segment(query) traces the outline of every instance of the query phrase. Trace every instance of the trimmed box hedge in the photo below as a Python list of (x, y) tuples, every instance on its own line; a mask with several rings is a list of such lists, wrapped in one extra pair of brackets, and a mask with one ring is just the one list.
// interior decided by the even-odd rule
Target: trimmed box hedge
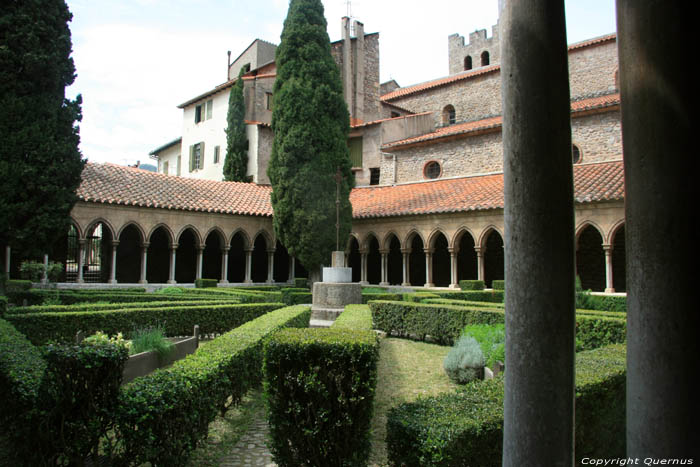
[(203, 278), (199, 278), (201, 279), (195, 279), (194, 283), (196, 288), (216, 288), (218, 283), (218, 279)]
[(12, 294), (9, 301), (20, 306), (26, 298), (28, 306), (40, 305), (46, 300), (57, 300), (64, 305), (70, 305), (78, 303), (111, 302), (111, 303), (124, 302), (159, 301), (174, 300), (179, 301), (197, 299), (182, 293), (174, 294), (128, 292), (122, 292), (119, 288), (112, 291), (103, 291), (81, 292), (69, 289), (32, 289), (27, 291)]
[(461, 290), (484, 290), (485, 286), (485, 282), (482, 280), (459, 280), (458, 284)]
[[(427, 336), (441, 344), (452, 344), (456, 338), (460, 336), (463, 328), (469, 324), (499, 324), (505, 322), (505, 313), (503, 308), (466, 307), (453, 305), (385, 301), (374, 301), (369, 304), (371, 309), (375, 328), (383, 331), (388, 334), (425, 340)], [(576, 313), (576, 330), (577, 350), (587, 350), (602, 346), (626, 341), (626, 320), (617, 318)]]
[(265, 304), (244, 304), (189, 306), (143, 309), (128, 309), (86, 312), (36, 313), (20, 315), (9, 315), (5, 317), (36, 346), (50, 341), (63, 342), (73, 342), (77, 331), (83, 331), (87, 336), (99, 331), (112, 335), (122, 332), (127, 339), (136, 328), (160, 325), (164, 326), (165, 334), (169, 336), (179, 336), (190, 335), (194, 325), (199, 325), (202, 334), (218, 334), (223, 333), (273, 310), (283, 307), (283, 303), (269, 303)]
[(386, 292), (382, 293), (376, 292), (362, 292), (362, 303), (365, 304), (372, 300), (392, 300), (399, 301), (403, 299), (403, 294), (397, 293), (392, 293)]
[(2, 318), (6, 312), (8, 303), (7, 297), (3, 296), (0, 296), (0, 318)]
[(277, 302), (282, 302), (282, 293), (279, 291), (267, 291), (227, 287), (217, 287), (219, 288), (193, 289), (185, 289), (185, 295), (204, 295), (212, 297), (227, 297), (234, 296), (240, 299), (242, 303), (254, 303)]
[(10, 314), (54, 313), (69, 312), (104, 311), (138, 308), (145, 309), (156, 308), (190, 306), (200, 306), (213, 305), (236, 304), (241, 303), (234, 297), (230, 298), (216, 299), (203, 298), (198, 300), (168, 301), (125, 302), (121, 303), (79, 303), (71, 305), (39, 305), (23, 307), (14, 307), (10, 310)]
[(287, 288), (282, 288), (280, 291), (282, 295), (282, 301), (286, 304), (290, 305), (299, 304), (305, 304), (312, 303), (312, 294), (308, 288), (291, 287)]
[(294, 306), (278, 309), (251, 321), (217, 338), (186, 358), (175, 362), (172, 367), (155, 371), (150, 375), (136, 379), (123, 387), (117, 411), (117, 434), (122, 443), (120, 447), (124, 458), (136, 465), (147, 462), (157, 465), (179, 466), (186, 463), (190, 452), (207, 436), (209, 424), (217, 414), (226, 411), (231, 397), (232, 403), (237, 403), (249, 389), (258, 386), (262, 379), (263, 343), (271, 334), (285, 327), (308, 327), (311, 311), (308, 306)]
[(493, 280), (492, 283), (492, 289), (497, 290), (505, 290), (505, 280)]
[(446, 291), (436, 290), (432, 292), (440, 297), (437, 298), (457, 299), (461, 300), (487, 302), (496, 303), (503, 303), (505, 298), (504, 291), (500, 290), (487, 290), (479, 291), (475, 290), (469, 291)]
[(374, 332), (332, 328), (328, 329), (289, 329), (277, 333), (265, 344), (264, 383), (270, 429), (270, 447), (276, 464), (291, 466), (303, 465), (366, 466), (370, 451), (370, 427), (376, 383), (379, 352), (377, 337)]
[(330, 328), (339, 329), (347, 329), (371, 331), (373, 328), (371, 311), (368, 305), (351, 304), (353, 305), (346, 305), (344, 310), (332, 324)]
[[(490, 467), (502, 466), (504, 378), (493, 380), (473, 382), (457, 392), (421, 399), (415, 402), (402, 404), (390, 410), (387, 423), (387, 445), (390, 463), (394, 465), (423, 466), (442, 466), (465, 465)], [(575, 451), (578, 458), (621, 458), (625, 456), (625, 407), (626, 353), (624, 345), (614, 345), (576, 354)]]

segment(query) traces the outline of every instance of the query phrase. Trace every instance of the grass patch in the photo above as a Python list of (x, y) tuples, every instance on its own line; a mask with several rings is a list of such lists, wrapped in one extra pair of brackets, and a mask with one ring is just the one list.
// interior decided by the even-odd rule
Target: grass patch
[(130, 356), (147, 351), (156, 351), (160, 360), (164, 360), (170, 357), (173, 353), (175, 349), (174, 344), (165, 337), (163, 326), (155, 326), (137, 329), (134, 333), (129, 351)]
[(389, 409), (401, 403), (415, 400), (420, 397), (435, 395), (456, 390), (459, 386), (451, 382), (443, 369), (443, 360), (452, 347), (395, 338), (385, 338), (380, 340), (380, 356), (378, 366), (378, 379), (372, 424), (372, 448), (370, 456), (370, 466), (386, 466), (388, 461), (385, 438), (387, 417)]

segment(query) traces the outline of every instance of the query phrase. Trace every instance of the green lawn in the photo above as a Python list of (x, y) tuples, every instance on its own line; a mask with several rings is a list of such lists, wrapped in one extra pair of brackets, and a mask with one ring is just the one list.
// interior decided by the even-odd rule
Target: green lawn
[(386, 437), (386, 428), (387, 414), (390, 408), (404, 402), (412, 401), (421, 396), (427, 396), (455, 390), (458, 386), (450, 381), (443, 369), (443, 360), (451, 348), (427, 343), (394, 338), (383, 338), (380, 344), (380, 357), (378, 367), (378, 382), (374, 408), (375, 412), (372, 423), (372, 450), (370, 458), (370, 466), (387, 466)]

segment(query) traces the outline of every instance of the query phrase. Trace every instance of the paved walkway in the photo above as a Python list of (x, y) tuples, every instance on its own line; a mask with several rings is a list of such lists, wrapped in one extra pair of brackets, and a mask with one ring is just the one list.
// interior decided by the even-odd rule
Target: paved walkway
[(272, 455), (266, 445), (269, 430), (266, 418), (262, 412), (258, 412), (245, 435), (239, 441), (228, 455), (220, 459), (219, 465), (228, 467), (249, 466), (255, 466), (276, 467), (276, 465), (272, 460)]

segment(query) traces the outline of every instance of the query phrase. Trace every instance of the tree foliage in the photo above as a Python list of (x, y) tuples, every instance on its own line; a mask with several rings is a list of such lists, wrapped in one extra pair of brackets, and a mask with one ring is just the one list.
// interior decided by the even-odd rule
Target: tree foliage
[(336, 248), (336, 184), (334, 176), (339, 168), (343, 178), (340, 187), (340, 240), (342, 249), (350, 231), (352, 210), (348, 195), (354, 183), (347, 144), (349, 117), (343, 94), (339, 70), (331, 54), (323, 8), (320, 0), (291, 0), (276, 56), (277, 75), (274, 88), (275, 102), (272, 119), (272, 127), (275, 135), (268, 173), (272, 186), (273, 221), (276, 234), (289, 253), (297, 258), (308, 268), (314, 268), (328, 262), (331, 251)]
[(81, 97), (71, 100), (65, 98), (65, 87), (74, 82), (75, 70), (71, 55), (71, 37), (68, 23), (72, 17), (64, 0), (4, 0), (0, 18), (0, 139), (0, 244), (9, 244), (27, 256), (35, 256), (48, 251), (53, 243), (68, 229), (70, 212), (77, 199), (76, 193), (84, 163), (78, 148), (79, 132), (76, 122), (81, 121)]
[(243, 91), (243, 68), (241, 68), (236, 83), (232, 86), (229, 97), (226, 134), (227, 136), (227, 145), (226, 154), (223, 171), (225, 181), (231, 181), (246, 182), (250, 180), (247, 176), (248, 154), (248, 144), (246, 132), (245, 117), (245, 105)]

